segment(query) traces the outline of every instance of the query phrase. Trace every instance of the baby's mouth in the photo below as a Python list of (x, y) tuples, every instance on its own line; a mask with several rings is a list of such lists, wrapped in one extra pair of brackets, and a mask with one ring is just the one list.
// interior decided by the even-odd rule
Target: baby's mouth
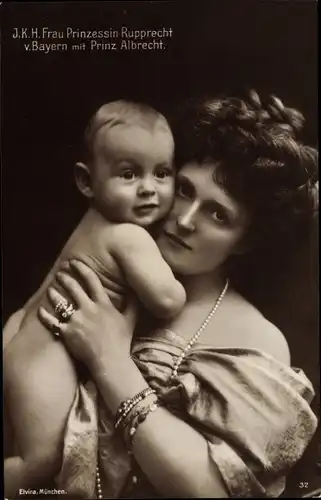
[(145, 214), (147, 214), (154, 211), (154, 210), (158, 208), (158, 205), (155, 203), (145, 203), (147, 204), (142, 204), (140, 205), (135, 207), (135, 211), (138, 213)]

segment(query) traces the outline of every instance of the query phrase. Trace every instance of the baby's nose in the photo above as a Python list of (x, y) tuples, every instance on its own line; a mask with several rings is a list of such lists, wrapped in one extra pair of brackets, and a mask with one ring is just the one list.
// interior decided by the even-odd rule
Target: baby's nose
[(155, 184), (152, 178), (145, 178), (141, 180), (141, 181), (138, 188), (138, 195), (150, 195), (155, 193), (156, 192), (155, 188)]

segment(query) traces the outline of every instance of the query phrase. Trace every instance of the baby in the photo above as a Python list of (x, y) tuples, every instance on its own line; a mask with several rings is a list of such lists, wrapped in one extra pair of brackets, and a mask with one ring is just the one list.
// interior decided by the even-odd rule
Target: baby
[[(15, 456), (5, 460), (5, 491), (7, 497), (14, 496), (19, 488), (27, 488), (39, 484), (58, 470), (60, 464), (64, 430), (68, 414), (74, 398), (78, 380), (74, 364), (60, 342), (41, 324), (37, 316), (39, 305), (50, 307), (46, 292), (62, 262), (75, 258), (83, 261), (96, 272), (117, 308), (121, 310), (126, 304), (126, 298), (132, 289), (144, 306), (154, 315), (160, 318), (175, 316), (185, 304), (185, 291), (163, 259), (153, 238), (146, 230), (150, 230), (167, 215), (172, 206), (174, 193), (173, 138), (168, 124), (164, 116), (148, 106), (125, 101), (117, 101), (102, 106), (90, 120), (85, 133), (85, 150), (84, 163), (78, 162), (74, 168), (77, 186), (90, 203), (89, 209), (69, 239), (41, 287), (25, 306), (25, 313), (18, 332), (6, 346), (4, 354), (4, 381), (5, 403), (8, 408), (17, 448)], [(62, 304), (55, 313), (61, 321), (67, 321), (74, 305), (69, 302), (69, 310)]]

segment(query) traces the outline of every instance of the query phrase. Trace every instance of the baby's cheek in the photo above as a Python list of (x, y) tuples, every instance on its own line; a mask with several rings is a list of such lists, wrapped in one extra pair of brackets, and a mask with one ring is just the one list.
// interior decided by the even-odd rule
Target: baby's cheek
[(135, 195), (133, 194), (131, 190), (127, 190), (123, 188), (116, 185), (115, 186), (111, 193), (110, 191), (109, 194), (109, 199), (115, 210), (121, 210), (121, 211), (129, 209), (133, 206), (134, 202)]
[(163, 204), (166, 208), (171, 208), (173, 204), (174, 200), (175, 189), (174, 180), (171, 182), (169, 182), (167, 186), (164, 186), (160, 193), (160, 198)]
[(173, 199), (171, 198), (167, 198), (167, 199), (163, 201), (160, 205), (160, 211), (159, 218), (162, 218), (167, 216), (170, 212), (173, 205)]

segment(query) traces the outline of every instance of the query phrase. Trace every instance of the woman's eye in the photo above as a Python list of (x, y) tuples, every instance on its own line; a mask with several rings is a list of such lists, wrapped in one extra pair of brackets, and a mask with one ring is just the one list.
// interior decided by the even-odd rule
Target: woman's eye
[(216, 222), (220, 224), (227, 224), (228, 222), (228, 217), (223, 211), (219, 210), (215, 210), (215, 211), (211, 213), (211, 218)]
[(190, 190), (189, 186), (178, 182), (176, 186), (176, 195), (183, 198), (192, 198), (193, 194), (191, 188)]
[(124, 178), (126, 180), (133, 180), (136, 176), (135, 172), (133, 170), (129, 169), (128, 169), (124, 171), (120, 174), (120, 177)]
[(160, 179), (164, 179), (168, 177), (172, 176), (172, 171), (171, 171), (168, 169), (161, 169), (156, 172), (155, 176)]

